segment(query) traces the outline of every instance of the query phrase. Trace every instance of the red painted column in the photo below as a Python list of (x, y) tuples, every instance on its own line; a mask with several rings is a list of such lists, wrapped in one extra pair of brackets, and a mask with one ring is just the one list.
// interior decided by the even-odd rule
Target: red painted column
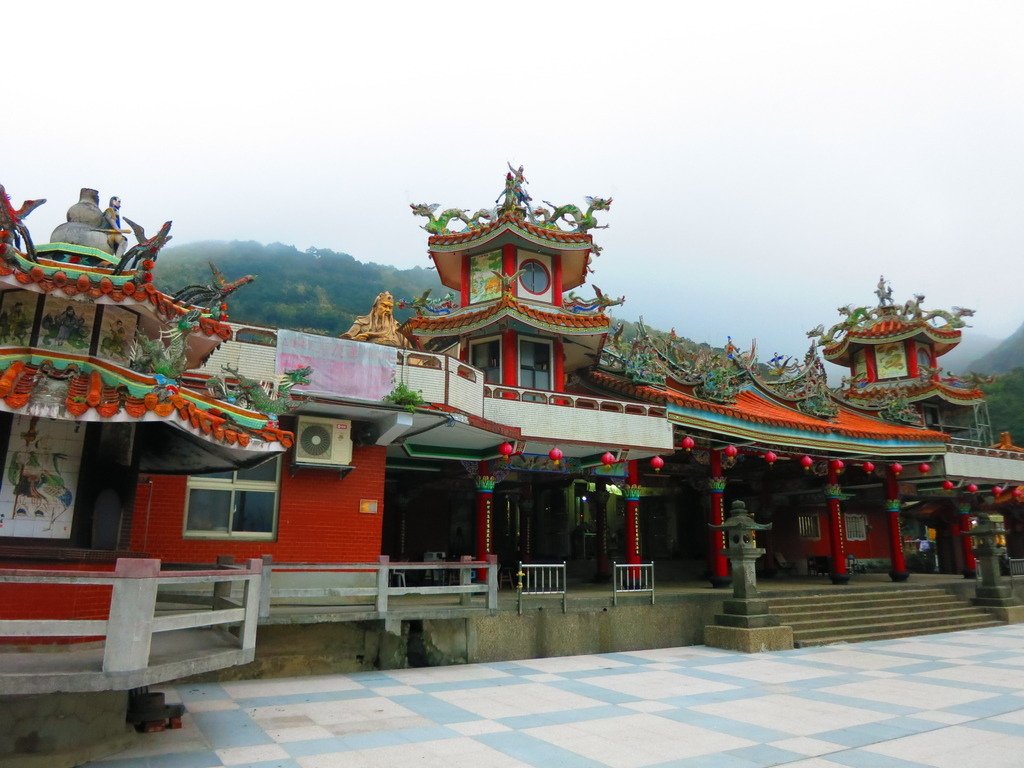
[(512, 330), (507, 329), (502, 332), (501, 338), (502, 350), (502, 384), (506, 386), (518, 386), (518, 361), (517, 334)]
[(552, 302), (554, 306), (559, 307), (563, 306), (563, 283), (562, 260), (560, 253), (552, 256)]
[(973, 549), (973, 539), (970, 535), (973, 525), (971, 504), (961, 502), (958, 506), (958, 514), (961, 543), (963, 554), (963, 575), (965, 579), (974, 579), (976, 575), (976, 561)]
[(824, 490), (828, 508), (831, 568), (830, 577), (833, 583), (838, 585), (848, 583), (849, 579), (845, 547), (845, 537), (840, 503), (841, 493), (838, 476), (838, 471), (833, 460), (829, 460), (828, 465), (827, 483)]
[(630, 460), (627, 465), (627, 483), (624, 490), (625, 508), (625, 547), (626, 563), (631, 564), (639, 564), (641, 560), (639, 529), (639, 515), (641, 487), (639, 481), (639, 469), (637, 460)]
[(906, 565), (900, 523), (900, 509), (899, 486), (896, 474), (889, 465), (886, 470), (885, 485), (885, 506), (888, 524), (891, 564), (890, 579), (895, 582), (902, 582), (908, 580), (909, 574)]
[(869, 347), (865, 349), (865, 364), (868, 382), (874, 382), (878, 380), (877, 367), (877, 362), (875, 358), (875, 352), (874, 347)]
[(914, 378), (918, 377), (920, 372), (916, 351), (915, 344), (911, 338), (904, 341), (904, 351), (907, 361), (908, 376)]
[(470, 305), (470, 273), (471, 257), (465, 254), (462, 259), (460, 300), (462, 308)]
[(564, 358), (564, 345), (560, 337), (553, 340), (552, 349), (552, 390), (558, 392), (565, 392)]
[[(716, 449), (712, 449), (709, 458), (710, 473), (709, 484), (710, 506), (709, 525), (720, 526), (724, 523), (724, 496), (726, 481), (722, 471), (721, 452)], [(708, 554), (709, 580), (714, 588), (730, 585), (728, 562), (723, 552), (726, 546), (725, 533), (721, 530), (709, 529), (709, 550)]]
[[(506, 277), (513, 275), (516, 271), (516, 248), (514, 244), (509, 243), (502, 246), (502, 272)], [(513, 289), (512, 293), (518, 296), (518, 291)]]
[[(483, 461), (478, 464), (478, 473), (475, 479), (476, 493), (476, 542), (475, 555), (477, 560), (485, 561), (492, 552), (492, 535), (493, 495), (496, 479), (490, 472), (489, 462)], [(477, 574), (478, 581), (485, 580), (487, 576), (487, 569), (480, 569)]]

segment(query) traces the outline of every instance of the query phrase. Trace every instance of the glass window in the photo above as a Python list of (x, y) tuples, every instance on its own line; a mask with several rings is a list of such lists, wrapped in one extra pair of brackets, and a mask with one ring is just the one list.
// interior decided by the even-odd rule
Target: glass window
[(803, 514), (798, 517), (799, 534), (801, 538), (810, 539), (820, 539), (819, 515), (815, 514)]
[(551, 343), (525, 340), (521, 340), (519, 348), (520, 362), (519, 387), (546, 390), (551, 390), (550, 364), (551, 360)]
[(494, 340), (478, 342), (471, 345), (470, 352), (470, 363), (475, 367), (483, 371), (485, 375), (485, 383), (500, 383), (501, 363), (499, 339)]
[(535, 259), (527, 259), (522, 262), (520, 267), (521, 269), (520, 281), (525, 290), (534, 294), (542, 294), (546, 292), (550, 284), (550, 278), (547, 268), (539, 261)]
[(863, 541), (867, 539), (867, 523), (865, 514), (845, 513), (846, 537), (847, 541)]
[(191, 476), (188, 481), (188, 495), (185, 519), (185, 536), (224, 538), (270, 538), (275, 534), (280, 458), (275, 458), (256, 467), (237, 471)]

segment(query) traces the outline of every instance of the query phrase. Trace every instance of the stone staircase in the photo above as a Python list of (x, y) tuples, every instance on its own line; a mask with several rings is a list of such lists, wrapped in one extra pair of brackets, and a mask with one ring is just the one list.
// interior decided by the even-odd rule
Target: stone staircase
[(780, 624), (792, 626), (796, 648), (844, 642), (860, 642), (995, 626), (1003, 624), (987, 612), (939, 588), (904, 587), (887, 589), (853, 588), (819, 593), (761, 594), (768, 600), (772, 613), (779, 615)]

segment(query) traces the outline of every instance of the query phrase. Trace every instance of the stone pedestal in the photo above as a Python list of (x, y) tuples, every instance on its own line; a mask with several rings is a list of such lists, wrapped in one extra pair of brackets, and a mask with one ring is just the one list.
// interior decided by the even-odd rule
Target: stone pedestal
[(755, 545), (754, 532), (758, 530), (771, 530), (771, 524), (758, 524), (750, 516), (741, 500), (732, 503), (729, 519), (721, 526), (710, 527), (724, 531), (727, 545), (723, 553), (731, 561), (733, 597), (723, 602), (723, 613), (714, 615), (715, 624), (705, 627), (705, 645), (746, 652), (793, 649), (792, 628), (779, 625), (779, 618), (771, 613), (767, 601), (760, 597), (757, 589), (755, 566), (757, 560), (765, 551)]
[(996, 544), (997, 537), (1004, 532), (1002, 526), (992, 521), (987, 514), (979, 513), (975, 527), (964, 532), (964, 537), (973, 536), (978, 544), (973, 550), (976, 566), (980, 581), (976, 588), (976, 595), (971, 602), (975, 605), (988, 609), (997, 619), (1011, 623), (1018, 623), (1024, 621), (1024, 607), (1013, 597), (1012, 588), (1004, 583), (1001, 573), (1000, 561), (1006, 550)]

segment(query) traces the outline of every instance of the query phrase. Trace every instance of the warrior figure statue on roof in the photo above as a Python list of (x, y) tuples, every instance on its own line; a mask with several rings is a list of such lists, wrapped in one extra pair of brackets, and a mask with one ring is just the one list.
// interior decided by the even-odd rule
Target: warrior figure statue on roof
[(500, 203), (500, 208), (505, 211), (516, 209), (529, 209), (529, 204), (532, 199), (524, 187), (527, 182), (524, 175), (524, 168), (521, 164), (518, 169), (514, 169), (508, 162), (509, 173), (506, 175), (505, 188), (495, 201), (496, 206)]

